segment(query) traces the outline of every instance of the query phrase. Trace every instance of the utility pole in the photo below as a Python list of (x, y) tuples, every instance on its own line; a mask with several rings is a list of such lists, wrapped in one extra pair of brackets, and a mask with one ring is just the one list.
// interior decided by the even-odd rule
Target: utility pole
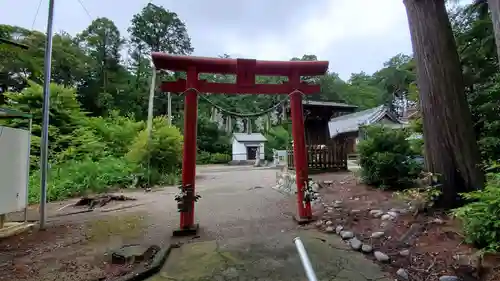
[(46, 222), (47, 216), (46, 212), (47, 192), (48, 157), (48, 138), (50, 102), (50, 92), (51, 70), (52, 44), (53, 31), (52, 30), (53, 24), (54, 4), (54, 0), (49, 0), (48, 15), (46, 34), (46, 40), (44, 62), (44, 73), (43, 102), (43, 106), (42, 110), (43, 114), (42, 132), (41, 145), (41, 187), (40, 210), (39, 208), (40, 216), (40, 229), (44, 230), (46, 226)]
[(168, 117), (167, 115), (168, 119), (168, 125), (171, 126), (172, 124), (172, 111), (171, 104), (172, 106), (171, 94), (169, 91), (167, 94), (168, 110), (167, 108), (168, 113), (167, 111)]
[(152, 70), (152, 75), (150, 89), (148, 106), (148, 110), (147, 127), (148, 139), (151, 137), (152, 127), (153, 114), (154, 104), (154, 98), (156, 83), (156, 69), (153, 65)]

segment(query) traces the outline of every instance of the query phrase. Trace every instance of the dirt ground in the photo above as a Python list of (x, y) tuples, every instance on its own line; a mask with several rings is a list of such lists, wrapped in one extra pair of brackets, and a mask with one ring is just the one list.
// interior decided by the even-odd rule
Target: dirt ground
[[(150, 193), (138, 192), (127, 192), (126, 196), (135, 197), (135, 201), (115, 203), (92, 212), (65, 216), (54, 216), (59, 213), (71, 212), (71, 208), (62, 208), (75, 200), (50, 204), (49, 213), (49, 227), (44, 232), (36, 230), (0, 241), (0, 280), (63, 280), (82, 281), (113, 280), (136, 270), (138, 266), (118, 266), (109, 264), (109, 251), (125, 244), (159, 245), (163, 246), (172, 243), (171, 233), (178, 225), (178, 214), (174, 200), (175, 188), (163, 188)], [(323, 216), (323, 222), (331, 220), (334, 225), (341, 224), (354, 231), (359, 239), (390, 256), (392, 262), (379, 265), (395, 277), (398, 269), (403, 268), (408, 271), (410, 280), (433, 281), (445, 273), (460, 276), (464, 281), (481, 279), (491, 281), (500, 280), (497, 257), (490, 256), (484, 259), (482, 266), (478, 268), (473, 258), (474, 250), (463, 243), (459, 229), (454, 221), (443, 215), (413, 217), (412, 214), (402, 214), (395, 220), (382, 225), (381, 220), (368, 216), (368, 211), (375, 208), (387, 211), (394, 208), (405, 208), (405, 203), (393, 198), (391, 193), (374, 190), (358, 183), (351, 173), (314, 175), (316, 180), (333, 182), (320, 191), (324, 203), (315, 213)], [(207, 243), (208, 247), (216, 245), (218, 249), (225, 249), (244, 258), (253, 251), (261, 251), (260, 255), (248, 255), (250, 265), (264, 271), (279, 268), (278, 274), (273, 277), (248, 275), (248, 280), (285, 280), (279, 277), (292, 277), (286, 270), (292, 268), (294, 273), (292, 280), (305, 280), (291, 238), (314, 226), (299, 227), (291, 219), (295, 212), (295, 198), (287, 197), (271, 188), (276, 182), (276, 170), (246, 167), (209, 166), (199, 168), (197, 172), (197, 189), (202, 197), (196, 206), (196, 215), (201, 227), (199, 235), (193, 242)], [(380, 268), (371, 256), (349, 251), (349, 259), (335, 262), (349, 268), (325, 266), (317, 269), (321, 280), (340, 280), (359, 281), (374, 280), (370, 276), (364, 277), (357, 274), (367, 268)], [(326, 234), (335, 246), (329, 254), (310, 240), (305, 239), (312, 250), (313, 266), (335, 261), (331, 255), (345, 243), (335, 235)], [(194, 254), (216, 271), (219, 264), (195, 251)], [(374, 231), (385, 231), (382, 238), (370, 238)], [(262, 258), (266, 256), (268, 263), (256, 263), (255, 256)], [(342, 208), (332, 208), (335, 201), (342, 201)], [(171, 279), (162, 275), (153, 280)], [(213, 280), (200, 275), (197, 280)], [(186, 246), (184, 253), (192, 253), (191, 248)], [(245, 272), (249, 267), (234, 267)], [(29, 215), (36, 217), (36, 207)], [(231, 268), (230, 272), (223, 271), (232, 276), (235, 269)], [(407, 256), (399, 253), (404, 250), (408, 250)], [(224, 275), (227, 280), (247, 280), (230, 278)]]
[[(410, 280), (433, 281), (444, 275), (459, 276), (463, 281), (476, 280), (500, 280), (500, 256), (492, 255), (487, 255), (481, 260), (479, 252), (472, 247), (464, 243), (458, 222), (442, 213), (422, 214), (415, 216), (413, 212), (401, 212), (408, 209), (408, 204), (395, 196), (391, 192), (374, 189), (359, 183), (356, 177), (352, 173), (325, 174), (314, 176), (315, 180), (328, 182), (320, 192), (324, 203), (324, 210), (323, 221), (332, 221), (334, 226), (341, 225), (353, 231), (360, 240), (387, 254), (391, 257), (391, 263), (383, 264), (384, 268), (395, 275), (399, 269), (405, 269), (408, 273)], [(375, 217), (368, 212), (375, 209), (387, 212), (393, 209), (400, 213), (396, 219), (384, 221)], [(376, 238), (371, 237), (373, 232), (384, 232), (383, 236)], [(336, 200), (338, 204), (334, 207)]]
[[(0, 280), (109, 280), (134, 270), (135, 268), (115, 266), (109, 264), (109, 251), (125, 244), (170, 245), (172, 231), (177, 227), (179, 217), (174, 196), (178, 191), (173, 187), (149, 192), (127, 192), (126, 195), (138, 199), (130, 202), (115, 203), (93, 212), (62, 216), (57, 215), (74, 212), (70, 207), (63, 208), (75, 200), (49, 204), (49, 222), (47, 230), (43, 231), (36, 230), (0, 241)], [(287, 231), (298, 227), (290, 219), (294, 212), (294, 206), (281, 194), (270, 188), (276, 182), (276, 170), (247, 167), (205, 166), (197, 169), (197, 191), (203, 196), (196, 206), (197, 220), (201, 223), (200, 240), (218, 240), (244, 236), (257, 237), (265, 233)], [(37, 207), (31, 209), (29, 215), (30, 219), (37, 219)], [(9, 218), (18, 220), (23, 214), (14, 214)]]

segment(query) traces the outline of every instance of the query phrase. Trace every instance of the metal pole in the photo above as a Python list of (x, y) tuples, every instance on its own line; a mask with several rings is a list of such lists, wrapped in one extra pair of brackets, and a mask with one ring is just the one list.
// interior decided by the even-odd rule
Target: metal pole
[(171, 97), (171, 93), (169, 92), (167, 93), (168, 107), (168, 125), (171, 126), (172, 124), (172, 111), (171, 104), (172, 106), (171, 101), (172, 103)]
[(25, 198), (26, 202), (26, 206), (24, 210), (24, 222), (26, 223), (28, 220), (28, 216), (29, 196), (29, 189), (30, 169), (30, 164), (31, 164), (30, 160), (31, 144), (32, 124), (32, 118), (30, 118), (29, 121), (29, 127), (28, 144), (27, 142), (28, 148), (27, 166), (26, 185), (26, 194)]
[(40, 229), (45, 229), (46, 220), (47, 216), (46, 212), (47, 190), (48, 157), (48, 138), (50, 99), (51, 62), (52, 52), (52, 38), (53, 34), (52, 30), (54, 10), (54, 0), (49, 0), (49, 5), (46, 35), (45, 55), (44, 60), (44, 86), (43, 93), (44, 97), (43, 102), (43, 122), (42, 127), (41, 150), (41, 187), (40, 210)]
[(302, 242), (299, 237), (297, 237), (293, 240), (299, 253), (300, 258), (308, 279), (310, 281), (317, 281), (317, 278), (306, 251), (306, 250)]

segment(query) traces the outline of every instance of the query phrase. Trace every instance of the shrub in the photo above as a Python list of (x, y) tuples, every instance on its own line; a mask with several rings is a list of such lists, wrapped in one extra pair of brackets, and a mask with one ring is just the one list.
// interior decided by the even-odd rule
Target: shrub
[[(495, 252), (500, 251), (500, 221), (498, 217), (500, 213), (500, 173), (489, 173), (487, 183), (485, 189), (468, 193), (461, 195), (466, 199), (473, 201), (455, 210), (453, 214), (461, 220), (463, 228), (465, 234), (466, 242), (474, 244), (486, 250)], [(500, 165), (494, 164), (493, 168), (499, 168)]]
[(203, 151), (198, 151), (196, 160), (197, 164), (210, 164), (210, 158), (211, 156), (209, 152)]
[(215, 153), (210, 155), (210, 162), (213, 164), (225, 164), (231, 161), (231, 155), (222, 153)]
[(145, 128), (145, 123), (141, 121), (137, 121), (134, 119), (129, 117), (119, 116), (117, 112), (111, 112), (108, 118), (98, 117), (86, 118), (84, 123), (86, 128), (94, 133), (98, 137), (100, 138), (101, 142), (105, 143), (112, 155), (119, 156), (125, 155), (128, 151), (132, 142), (133, 142), (138, 133)]
[[(122, 158), (106, 157), (99, 161), (95, 161), (91, 159), (77, 160), (71, 160), (64, 163), (52, 166), (49, 172), (47, 192), (47, 199), (50, 201), (60, 200), (76, 196), (80, 196), (85, 194), (106, 192), (109, 188), (128, 187), (134, 182), (134, 173), (137, 169), (133, 164)], [(40, 172), (33, 172), (30, 178), (29, 189), (29, 203), (38, 203), (40, 199)]]
[[(179, 130), (175, 127), (166, 125), (168, 121), (163, 117), (158, 117), (153, 120), (153, 128), (150, 141), (148, 138), (148, 134), (147, 130), (141, 131), (132, 143), (126, 157), (130, 161), (139, 167), (141, 171), (145, 171), (149, 173), (149, 183), (155, 183), (160, 181), (163, 175), (177, 173), (182, 160), (182, 151), (183, 139)], [(141, 181), (145, 180), (147, 175), (143, 175)]]
[(399, 189), (404, 188), (415, 179), (416, 179), (421, 170), (420, 165), (413, 159), (414, 153), (408, 140), (408, 133), (402, 129), (393, 129), (382, 126), (372, 126), (363, 128), (365, 131), (366, 139), (361, 141), (358, 146), (360, 158), (360, 164), (362, 168), (361, 175), (364, 182), (368, 184), (384, 188), (388, 188)]
[(291, 148), (292, 137), (289, 131), (285, 127), (281, 126), (277, 126), (272, 128), (267, 132), (266, 136), (267, 142), (265, 146), (265, 159), (272, 162), (274, 157), (273, 153), (273, 149), (279, 150), (283, 150), (287, 149), (287, 147)]
[(211, 153), (204, 151), (199, 151), (197, 155), (197, 164), (223, 164), (227, 163), (232, 160), (231, 159), (231, 155), (223, 153)]

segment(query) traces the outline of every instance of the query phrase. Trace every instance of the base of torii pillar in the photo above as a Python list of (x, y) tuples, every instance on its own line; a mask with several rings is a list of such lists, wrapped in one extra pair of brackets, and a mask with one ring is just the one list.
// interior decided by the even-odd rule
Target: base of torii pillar
[(195, 235), (198, 233), (199, 229), (199, 224), (195, 224), (192, 226), (187, 228), (174, 230), (172, 236), (175, 237), (196, 236)]

